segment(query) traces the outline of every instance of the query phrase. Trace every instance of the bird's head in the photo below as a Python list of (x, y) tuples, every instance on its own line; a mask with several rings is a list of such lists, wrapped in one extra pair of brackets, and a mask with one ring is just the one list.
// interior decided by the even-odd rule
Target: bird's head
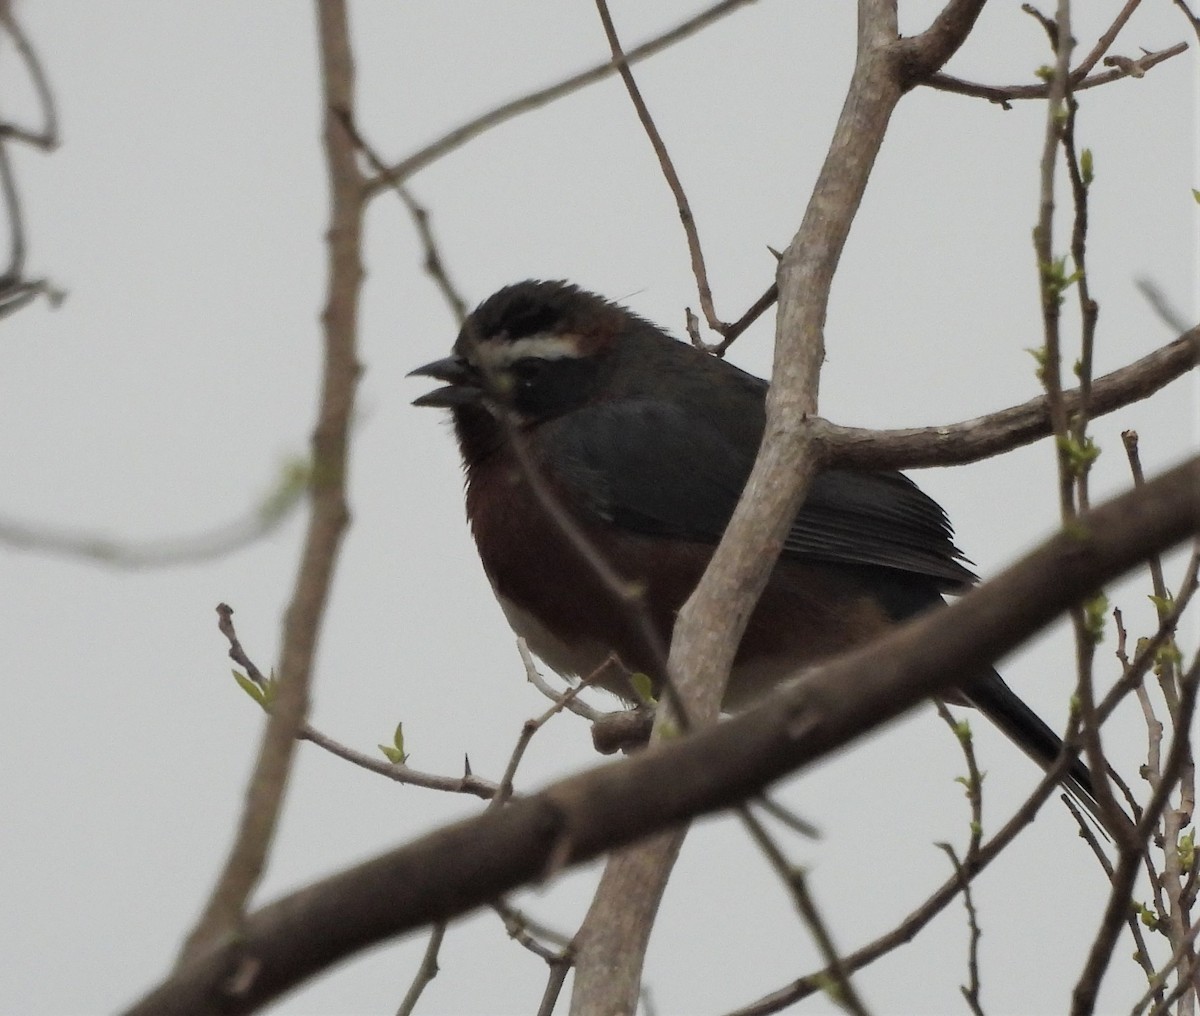
[(531, 425), (566, 413), (594, 399), (605, 385), (611, 369), (612, 353), (631, 326), (642, 322), (627, 311), (597, 296), (563, 282), (526, 281), (504, 288), (485, 300), (465, 321), (450, 356), (416, 369), (411, 375), (431, 377), (446, 384), (416, 399), (414, 405), (451, 408), (459, 420), (481, 410), (496, 418), (504, 413), (516, 425)]

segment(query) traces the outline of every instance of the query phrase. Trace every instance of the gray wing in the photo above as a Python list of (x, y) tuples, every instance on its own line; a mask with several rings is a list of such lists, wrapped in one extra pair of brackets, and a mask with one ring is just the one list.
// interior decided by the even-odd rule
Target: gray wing
[[(696, 411), (649, 398), (596, 404), (546, 423), (543, 432), (559, 470), (558, 478), (577, 502), (601, 519), (633, 532), (715, 544), (727, 525), (750, 470), (757, 447), (747, 448)], [(818, 474), (785, 542), (784, 555), (823, 562), (873, 566), (930, 578), (941, 591), (955, 591), (975, 580), (953, 541), (951, 528), (943, 510), (906, 477), (896, 472), (864, 473), (831, 470)]]

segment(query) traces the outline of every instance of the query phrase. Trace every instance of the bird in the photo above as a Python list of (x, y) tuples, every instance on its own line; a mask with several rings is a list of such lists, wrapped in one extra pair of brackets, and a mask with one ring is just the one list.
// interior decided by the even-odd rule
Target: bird
[[(465, 318), (450, 355), (410, 372), (444, 384), (414, 400), (414, 406), (449, 408), (465, 472), (466, 512), (482, 564), (509, 625), (546, 664), (566, 677), (588, 676), (615, 655), (625, 670), (600, 682), (626, 700), (638, 700), (626, 673), (645, 673), (660, 689), (664, 656), (677, 613), (696, 585), (728, 523), (750, 472), (764, 431), (767, 382), (668, 333), (626, 308), (567, 282), (527, 280), (499, 289)], [(944, 604), (944, 595), (962, 593), (977, 580), (957, 545), (946, 512), (902, 472), (828, 469), (816, 473), (738, 648), (723, 707), (733, 712), (746, 707), (810, 665), (859, 645), (910, 618)], [(1064, 750), (1059, 736), (991, 669), (964, 677), (946, 699), (975, 707), (1044, 769)], [(1061, 779), (1065, 788), (1103, 823), (1090, 771), (1075, 758)], [(639, 611), (615, 591), (611, 574), (641, 593)]]

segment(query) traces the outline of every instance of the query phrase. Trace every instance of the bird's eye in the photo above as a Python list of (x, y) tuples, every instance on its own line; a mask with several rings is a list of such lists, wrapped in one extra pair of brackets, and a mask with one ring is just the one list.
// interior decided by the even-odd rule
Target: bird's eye
[(527, 389), (532, 386), (542, 373), (546, 365), (547, 360), (530, 357), (520, 359), (514, 362), (510, 369), (514, 377), (520, 386)]

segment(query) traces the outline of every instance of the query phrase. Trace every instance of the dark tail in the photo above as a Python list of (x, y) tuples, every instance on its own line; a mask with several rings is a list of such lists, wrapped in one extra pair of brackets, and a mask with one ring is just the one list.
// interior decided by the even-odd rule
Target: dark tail
[[(1063, 748), (1062, 739), (1011, 690), (994, 669), (984, 679), (972, 682), (960, 690), (965, 698), (993, 722), (1011, 740), (1044, 769), (1055, 763)], [(1075, 758), (1062, 779), (1063, 787), (1079, 803), (1107, 830), (1109, 823), (1095, 796), (1093, 776), (1082, 760)]]

